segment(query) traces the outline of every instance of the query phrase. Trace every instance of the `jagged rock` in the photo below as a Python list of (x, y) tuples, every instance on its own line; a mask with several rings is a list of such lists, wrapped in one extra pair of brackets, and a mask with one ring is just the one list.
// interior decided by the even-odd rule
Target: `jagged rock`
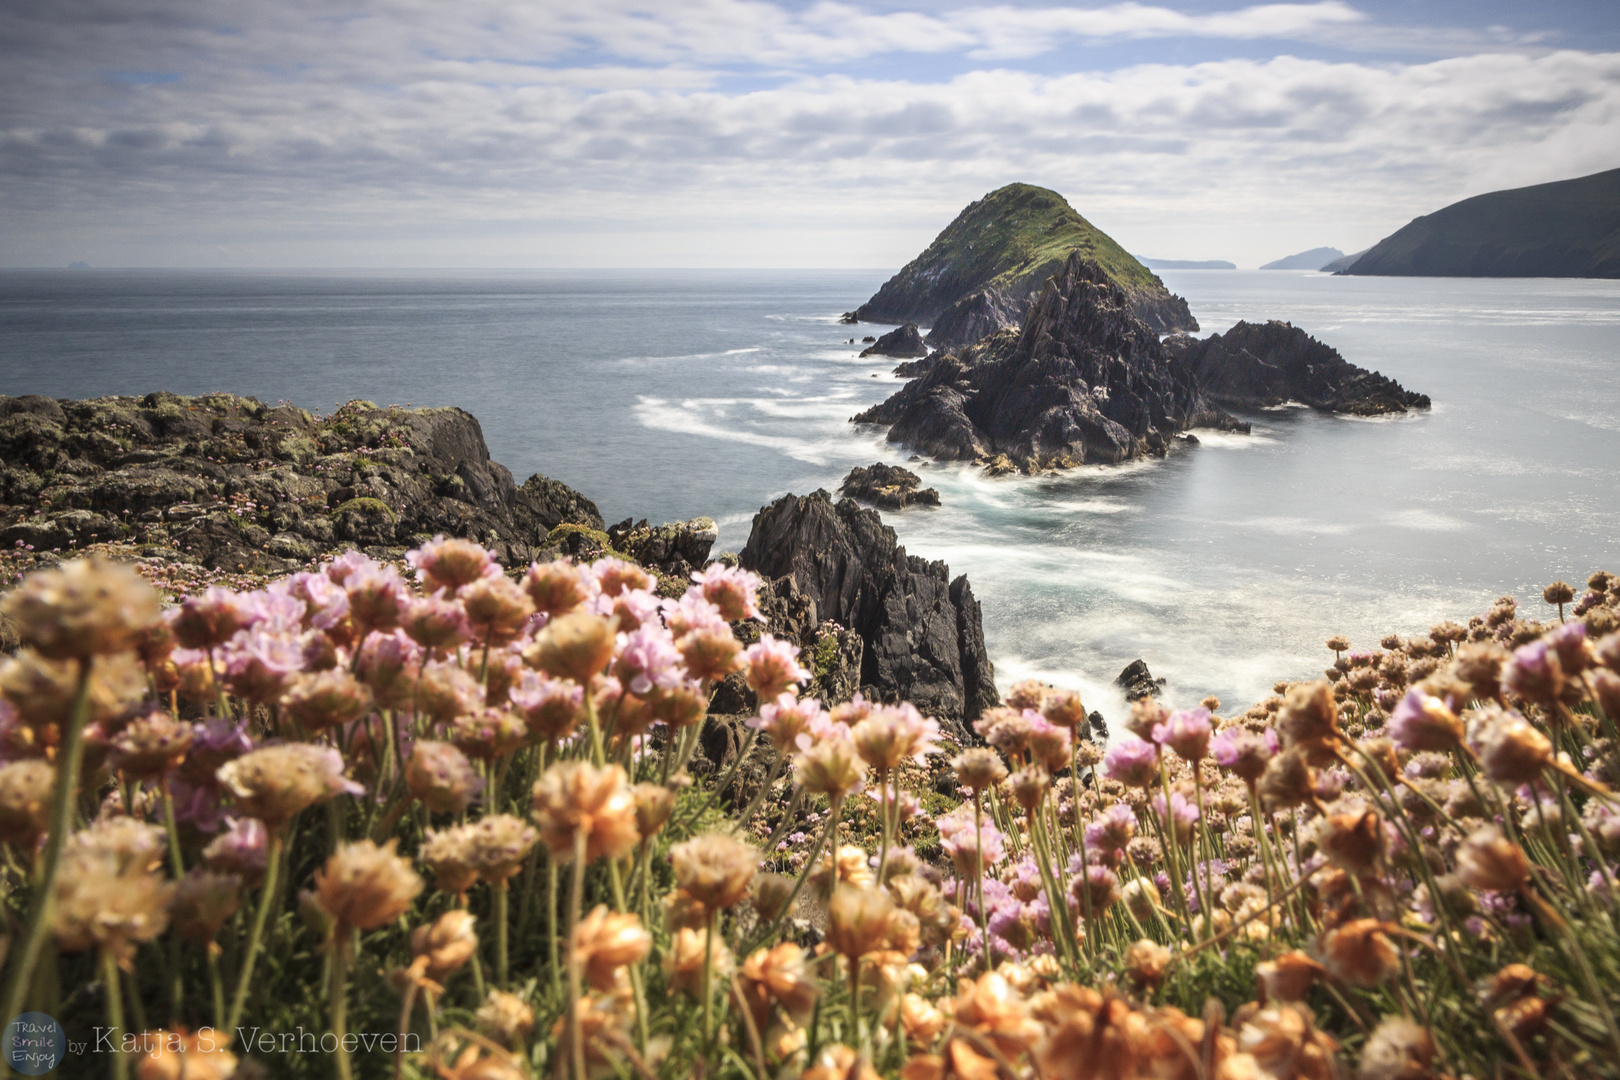
[[(1165, 680), (1154, 678), (1144, 660), (1138, 659), (1127, 666), (1115, 680), (1115, 684), (1123, 690), (1127, 701), (1133, 702), (1145, 698), (1158, 696), (1164, 688)], [(1094, 727), (1102, 720), (1099, 716), (1092, 716), (1091, 721)], [(1106, 739), (1106, 725), (1102, 731)]]
[(593, 503), (559, 483), (536, 475), (519, 490), (507, 468), (491, 460), (478, 421), (462, 410), (381, 408), (368, 402), (350, 402), (328, 418), (227, 393), (184, 397), (162, 392), (140, 396), (58, 401), (42, 397), (0, 398), (0, 543), (64, 550), (102, 541), (123, 541), (214, 569), (286, 572), (321, 554), (355, 546), (389, 558), (439, 533), (477, 538), (510, 567), (528, 562), (539, 539), (566, 519), (601, 525)]
[(858, 323), (859, 319), (856, 312), (844, 312), (839, 319), (840, 324), (851, 325)]
[(1407, 391), (1391, 379), (1346, 362), (1336, 350), (1288, 323), (1273, 320), (1262, 324), (1239, 322), (1224, 334), (1216, 334), (1201, 340), (1178, 334), (1166, 340), (1165, 349), (1175, 363), (1186, 367), (1193, 375), (1201, 392), (1214, 401), (1237, 406), (1268, 406), (1294, 400), (1323, 411), (1368, 416), (1431, 408), (1428, 396)]
[(839, 489), (840, 494), (886, 509), (899, 510), (912, 505), (939, 506), (941, 501), (937, 489), (921, 487), (921, 478), (915, 473), (901, 467), (875, 463), (866, 467), (856, 467), (846, 476)]
[(1164, 453), (1175, 434), (1195, 425), (1249, 430), (1201, 397), (1189, 370), (1171, 364), (1155, 332), (1132, 314), (1128, 298), (1099, 265), (1076, 254), (1053, 276), (1018, 330), (1006, 329), (958, 354), (947, 354), (885, 402), (853, 418), (855, 422), (889, 425), (888, 439), (941, 459), (976, 460), (998, 469), (1015, 468), (1024, 472), (1089, 463), (1116, 463), (1148, 453)]
[(874, 342), (878, 339), (871, 335), (867, 335), (860, 340), (864, 343), (869, 343)]
[(998, 703), (991, 664), (984, 648), (979, 607), (964, 576), (951, 581), (947, 565), (907, 554), (877, 512), (845, 499), (835, 504), (826, 491), (802, 497), (787, 495), (760, 510), (740, 559), (741, 565), (776, 580), (791, 574), (797, 588), (813, 601), (818, 617), (854, 631), (862, 640), (861, 679), (863, 691), (881, 700), (908, 699), (959, 737), (971, 738), (967, 725), (985, 708)]
[(1029, 301), (1018, 302), (1011, 299), (998, 289), (990, 288), (977, 291), (955, 302), (935, 319), (925, 340), (931, 347), (944, 348), (973, 343), (1007, 328), (1018, 326), (1027, 310)]
[(667, 523), (653, 528), (644, 520), (632, 525), (628, 520), (607, 531), (613, 547), (643, 565), (677, 577), (684, 581), (692, 571), (707, 564), (712, 546), (719, 536), (716, 524), (710, 517), (698, 517), (686, 522)]
[(908, 323), (877, 338), (875, 343), (861, 352), (860, 357), (878, 355), (902, 358), (927, 356), (929, 350), (918, 330), (916, 323)]
[(909, 379), (918, 377), (925, 374), (933, 368), (943, 354), (934, 351), (926, 357), (898, 364), (891, 370), (891, 374)]

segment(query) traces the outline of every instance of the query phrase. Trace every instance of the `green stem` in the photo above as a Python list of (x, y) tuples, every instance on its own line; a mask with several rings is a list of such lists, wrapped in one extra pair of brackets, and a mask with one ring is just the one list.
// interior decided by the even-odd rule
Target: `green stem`
[(976, 873), (974, 882), (975, 900), (981, 925), (984, 954), (983, 959), (986, 971), (993, 971), (994, 965), (987, 914), (983, 897), (983, 878), (985, 871), (982, 837), (982, 803), (980, 791), (974, 790), (974, 801), (976, 845), (975, 856)]
[(204, 944), (209, 974), (214, 1023), (216, 1028), (223, 1030), (226, 1015), (223, 982), (220, 971), (218, 952), (219, 946), (211, 939)]
[[(54, 899), (54, 884), (67, 834), (72, 828), (84, 748), (83, 733), (88, 716), (91, 660), (80, 659), (78, 683), (69, 722), (58, 749), (56, 772), (44, 849), (40, 862), (41, 868), (21, 946), (17, 951), (8, 979), (1, 1016), (8, 1019), (20, 1013), (48, 931)], [(0, 1060), (0, 1075), (9, 1073), (9, 1065)]]
[(100, 958), (101, 962), (103, 990), (106, 998), (106, 1013), (114, 1049), (111, 1055), (111, 1075), (117, 1080), (129, 1080), (129, 1059), (121, 1050), (125, 1022), (119, 968), (112, 950), (102, 948)]
[[(588, 1080), (582, 1021), (579, 1008), (582, 995), (582, 979), (581, 962), (575, 944), (573, 930), (579, 923), (583, 901), (583, 889), (586, 866), (587, 832), (582, 829), (577, 831), (574, 840), (574, 858), (571, 870), (569, 921), (568, 974), (568, 991), (567, 1014), (571, 1052), (576, 1080)], [(594, 730), (594, 710), (591, 710), (593, 734)]]
[(280, 825), (269, 830), (266, 876), (250, 933), (246, 952), (226, 1020), (225, 1030), (234, 1030), (240, 1020), (252, 978), (253, 968), (262, 943), (264, 930), (270, 909), (276, 897), (283, 842)]
[(504, 990), (508, 987), (508, 883), (505, 878), (495, 884), (495, 915), (497, 927), (496, 985)]
[(331, 970), (330, 1001), (331, 1027), (337, 1043), (334, 1058), (337, 1074), (340, 1080), (349, 1080), (352, 1074), (349, 1054), (344, 1046), (347, 1015), (347, 981), (349, 933), (347, 927), (339, 927), (334, 930)]

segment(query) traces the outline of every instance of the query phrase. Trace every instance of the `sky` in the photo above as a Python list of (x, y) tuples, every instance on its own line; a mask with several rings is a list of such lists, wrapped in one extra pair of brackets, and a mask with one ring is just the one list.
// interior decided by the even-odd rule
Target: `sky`
[(1360, 251), (1417, 216), (1472, 194), (1620, 168), (1620, 4), (1610, 0), (1310, 0), (1298, 3), (1146, 2), (848, 2), (829, 0), (7, 0), (0, 8), (0, 267), (485, 267), (899, 267), (971, 201), (1010, 181), (1049, 186), (1136, 255), (1169, 259), (1227, 259), (1248, 267), (1318, 245)]

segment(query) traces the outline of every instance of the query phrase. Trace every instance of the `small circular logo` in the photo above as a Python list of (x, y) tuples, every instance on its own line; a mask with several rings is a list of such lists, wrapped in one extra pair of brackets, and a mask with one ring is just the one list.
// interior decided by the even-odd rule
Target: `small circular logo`
[(11, 1020), (0, 1036), (0, 1050), (11, 1069), (23, 1075), (38, 1076), (52, 1071), (62, 1062), (66, 1047), (65, 1033), (57, 1021), (46, 1013), (26, 1012)]

